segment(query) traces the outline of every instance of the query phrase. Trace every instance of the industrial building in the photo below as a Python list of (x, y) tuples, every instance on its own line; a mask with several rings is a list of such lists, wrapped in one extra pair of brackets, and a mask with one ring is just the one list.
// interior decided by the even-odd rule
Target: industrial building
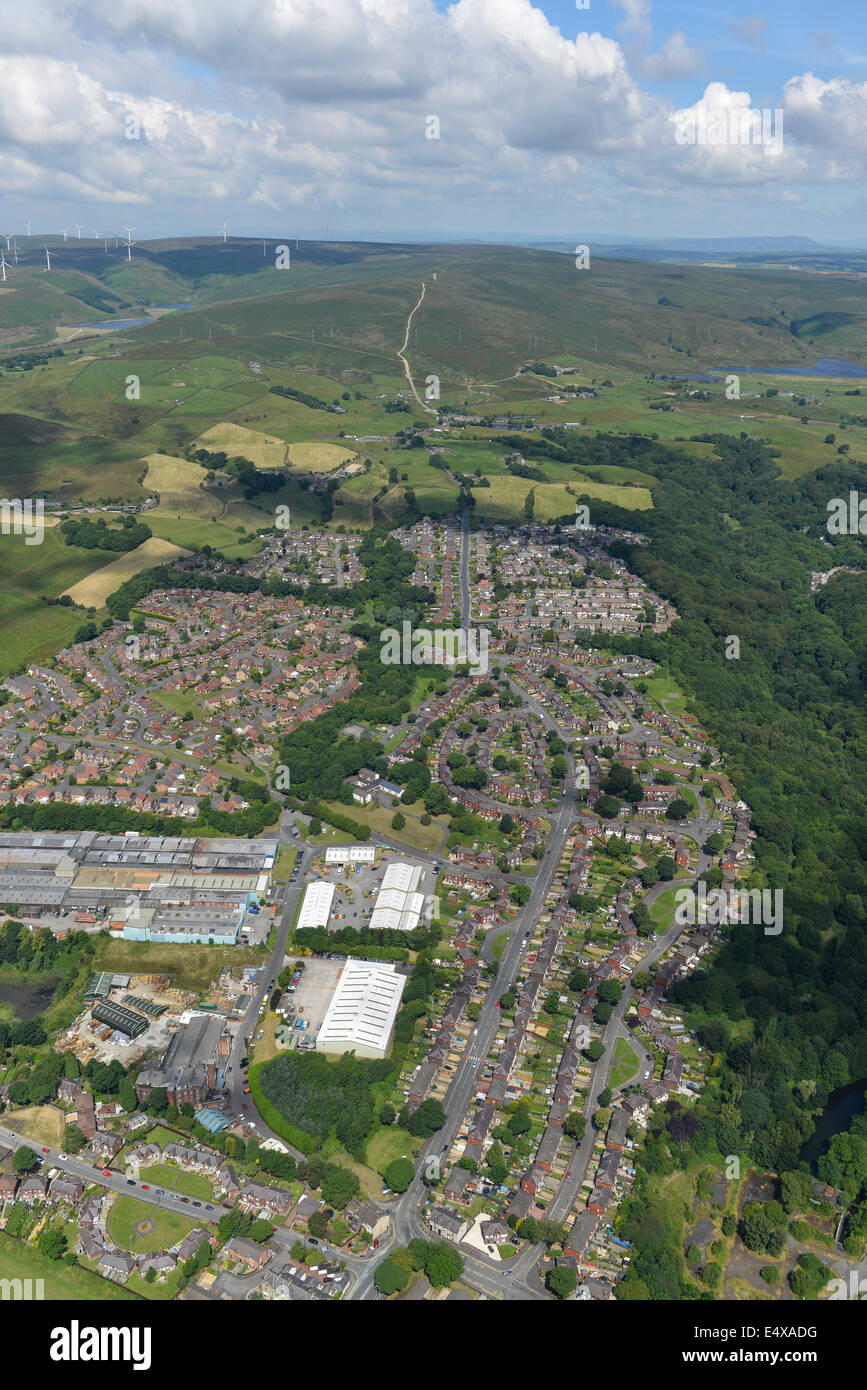
[(371, 845), (349, 845), (347, 846), (334, 846), (326, 848), (325, 857), (326, 864), (356, 864), (360, 863), (371, 864), (375, 863), (376, 847)]
[(114, 1031), (121, 1033), (133, 1040), (147, 1030), (149, 1021), (140, 1014), (110, 1000), (102, 1000), (92, 1008), (92, 1017), (99, 1022), (111, 1027)]
[(335, 885), (321, 881), (310, 884), (306, 889), (299, 916), (296, 925), (296, 929), (326, 927), (328, 922), (335, 891)]
[(180, 1107), (186, 1100), (198, 1105), (224, 1089), (224, 1069), (229, 1057), (231, 1040), (225, 1029), (225, 1020), (219, 1016), (196, 1016), (182, 1029), (174, 1035), (160, 1064), (141, 1071), (135, 1081), (136, 1094), (140, 1103), (146, 1102), (153, 1088), (165, 1088), (170, 1104)]
[[(244, 912), (268, 891), (278, 848), (276, 841), (245, 839), (215, 839), (145, 836), (130, 832), (119, 836), (88, 831), (64, 834), (0, 833), (0, 903), (14, 904), (21, 913), (32, 917), (73, 913), (79, 923), (109, 925), (123, 930), (126, 939), (190, 943), (217, 941), (221, 944), (235, 944)], [(130, 904), (143, 920), (130, 924)]]
[(412, 865), (405, 861), (395, 861), (389, 865), (383, 877), (382, 885), (375, 901), (370, 923), (372, 929), (411, 931), (417, 927), (424, 907), (424, 896), (418, 889), (423, 870), (421, 865)]
[(407, 977), (396, 970), (393, 964), (349, 958), (343, 968), (317, 1037), (317, 1051), (341, 1054), (350, 1050), (360, 1057), (381, 1059), (387, 1055), (392, 1039), (395, 1021)]

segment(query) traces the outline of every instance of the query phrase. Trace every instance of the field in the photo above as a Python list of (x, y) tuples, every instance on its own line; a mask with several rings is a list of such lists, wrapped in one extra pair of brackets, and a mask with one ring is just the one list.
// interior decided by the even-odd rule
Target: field
[[(152, 1253), (164, 1251), (182, 1239), (192, 1230), (197, 1221), (125, 1196), (115, 1198), (111, 1207), (108, 1220), (108, 1230), (112, 1239), (121, 1250), (136, 1253)], [(152, 1225), (152, 1230), (139, 1232), (136, 1228), (143, 1223)]]
[(236, 970), (240, 965), (261, 965), (262, 953), (258, 948), (228, 947), (105, 940), (101, 936), (98, 940), (92, 969), (127, 973), (170, 974), (176, 987), (201, 992), (207, 989), (218, 977), (224, 965)]
[(240, 456), (247, 458), (257, 467), (262, 469), (282, 467), (286, 461), (287, 447), (286, 442), (272, 435), (224, 421), (208, 429), (195, 441), (196, 446), (212, 451), (223, 451), (231, 457)]
[(152, 536), (134, 549), (63, 591), (76, 603), (86, 607), (102, 608), (110, 594), (116, 591), (125, 581), (141, 571), (192, 553), (156, 536)]
[[(370, 806), (366, 807), (354, 804), (350, 809), (341, 803), (322, 802), (326, 808), (342, 815), (349, 815), (360, 823), (368, 825), (375, 831), (393, 839), (399, 844), (405, 844), (413, 848), (431, 852), (437, 849), (442, 841), (445, 825), (435, 819), (427, 826), (423, 826), (418, 818), (424, 811), (422, 802), (415, 803), (411, 806), (402, 805), (395, 809)], [(405, 816), (406, 824), (400, 831), (392, 829), (391, 822), (397, 808)]]
[(159, 506), (148, 514), (148, 522), (154, 515), (163, 514), (214, 519), (224, 511), (224, 502), (215, 492), (202, 488), (206, 472), (200, 465), (178, 457), (160, 453), (149, 455), (142, 460), (147, 469), (144, 485), (145, 489), (159, 495)]
[(61, 1262), (48, 1259), (33, 1247), (0, 1233), (0, 1279), (42, 1280), (45, 1300), (73, 1303), (98, 1300), (137, 1301), (134, 1293), (81, 1267), (71, 1267)]
[(62, 536), (52, 528), (45, 531), (41, 545), (27, 545), (24, 535), (0, 536), (0, 627), (4, 636), (0, 652), (0, 672), (4, 673), (50, 656), (72, 641), (74, 633), (82, 622), (82, 614), (71, 608), (44, 605), (39, 600), (41, 594), (51, 597), (87, 578), (104, 563), (104, 553), (64, 545)]
[(22, 1108), (10, 1114), (4, 1114), (4, 1123), (7, 1128), (26, 1137), (56, 1149), (60, 1148), (64, 1133), (64, 1117), (61, 1111), (50, 1105)]
[(289, 445), (289, 461), (294, 469), (305, 472), (331, 472), (356, 456), (357, 450), (332, 443), (300, 442)]

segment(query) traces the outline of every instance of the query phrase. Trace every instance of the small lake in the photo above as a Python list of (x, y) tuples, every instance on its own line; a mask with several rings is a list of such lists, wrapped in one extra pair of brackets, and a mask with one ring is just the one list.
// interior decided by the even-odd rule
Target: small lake
[(0, 982), (0, 1004), (5, 1004), (11, 1007), (15, 1016), (21, 1020), (26, 1021), (44, 1013), (51, 1004), (59, 977), (44, 977), (38, 984), (17, 984)]
[(853, 1120), (865, 1107), (865, 1091), (867, 1091), (867, 1080), (862, 1079), (839, 1089), (831, 1094), (827, 1104), (818, 1120), (816, 1129), (799, 1154), (799, 1158), (807, 1163), (814, 1172), (816, 1163), (832, 1137), (836, 1134), (847, 1129)]
[[(722, 367), (714, 370), (719, 373), (778, 375), (801, 377), (821, 377), (862, 379), (867, 378), (867, 367), (842, 360), (829, 358), (821, 358), (811, 367)], [(721, 379), (719, 375), (678, 374), (669, 376), (670, 380), (684, 381), (717, 382)]]
[[(108, 331), (116, 329), (126, 329), (157, 321), (151, 316), (141, 318), (127, 319), (112, 319), (83, 324), (75, 326), (76, 331)], [(156, 305), (151, 307), (162, 313), (185, 310), (192, 308), (192, 302), (167, 305)]]

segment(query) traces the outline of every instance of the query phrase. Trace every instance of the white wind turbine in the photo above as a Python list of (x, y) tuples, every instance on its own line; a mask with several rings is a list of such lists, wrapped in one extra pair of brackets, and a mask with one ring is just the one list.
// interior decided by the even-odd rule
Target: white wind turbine
[(47, 247), (44, 244), (43, 248), (45, 252), (47, 264), (47, 271), (51, 272), (50, 271), (51, 267), (50, 260), (50, 253)]
[(18, 261), (18, 257), (17, 238), (13, 242), (13, 248), (12, 246), (14, 263), (17, 265)]
[(225, 219), (222, 225), (222, 233), (224, 245), (227, 240), (227, 225)]
[(7, 278), (6, 274), (7, 266), (5, 259), (5, 255), (1, 249), (0, 252), (0, 271), (2, 271), (2, 283), (5, 283)]
[(132, 245), (136, 244), (131, 238), (131, 233), (136, 228), (124, 225), (127, 232), (127, 239), (124, 244), (127, 246), (128, 254), (128, 261), (131, 261), (131, 249)]
[(25, 234), (29, 238), (31, 234), (31, 225), (32, 227), (31, 219), (28, 218), (26, 223)]
[(62, 234), (64, 239), (64, 243), (68, 242), (68, 237), (69, 227), (64, 227), (62, 230)]
[(0, 236), (5, 237), (7, 244), (6, 250), (11, 250), (11, 242), (12, 234), (9, 234), (0, 232)]
[(76, 227), (78, 239), (81, 239), (81, 232), (83, 224), (72, 224)]

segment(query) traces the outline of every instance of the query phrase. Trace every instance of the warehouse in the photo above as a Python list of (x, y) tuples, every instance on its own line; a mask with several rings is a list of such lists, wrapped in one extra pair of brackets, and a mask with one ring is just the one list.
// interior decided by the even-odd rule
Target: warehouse
[(376, 847), (365, 845), (329, 846), (325, 853), (326, 864), (342, 864), (346, 863), (355, 864), (361, 863), (370, 864), (375, 863)]
[(380, 1059), (386, 1056), (391, 1044), (395, 1021), (406, 979), (391, 963), (357, 960), (349, 957), (342, 971), (317, 1037), (317, 1051), (339, 1054), (352, 1050), (359, 1057)]
[(323, 882), (316, 882), (309, 885), (306, 890), (298, 920), (296, 924), (296, 929), (325, 927), (328, 922), (335, 891), (335, 885)]
[(104, 1024), (132, 1039), (136, 1038), (148, 1029), (148, 1021), (139, 1014), (135, 1013), (121, 1005), (105, 999), (92, 1008), (92, 1018)]
[(375, 929), (413, 931), (418, 926), (424, 905), (424, 896), (418, 889), (422, 874), (422, 866), (412, 865), (405, 861), (395, 861), (389, 865), (383, 877), (382, 886), (377, 896), (370, 921), (370, 928)]

